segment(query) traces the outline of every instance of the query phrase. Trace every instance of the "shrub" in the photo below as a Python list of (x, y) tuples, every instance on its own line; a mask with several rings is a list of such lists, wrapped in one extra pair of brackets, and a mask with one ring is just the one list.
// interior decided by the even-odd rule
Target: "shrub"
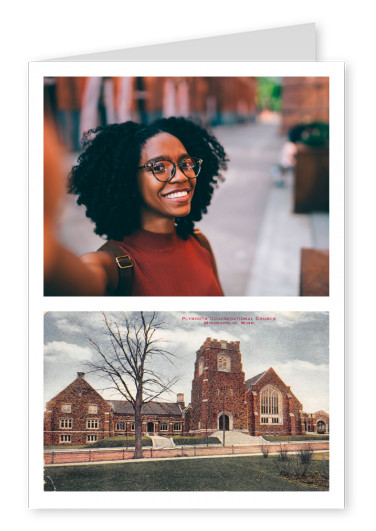
[(262, 445), (261, 448), (262, 453), (264, 458), (267, 458), (270, 450), (268, 446), (264, 445)]
[(178, 446), (185, 445), (199, 445), (216, 444), (220, 444), (220, 440), (216, 437), (191, 437), (175, 436), (177, 437), (173, 437), (173, 439), (174, 443)]
[[(133, 448), (135, 445), (135, 439), (134, 437), (114, 436), (116, 437), (111, 437), (103, 439), (91, 444), (86, 445), (86, 448)], [(142, 446), (152, 446), (152, 440), (146, 437), (142, 437)]]
[(284, 462), (289, 460), (288, 454), (288, 450), (281, 445), (280, 444), (280, 448), (278, 456), (278, 461)]
[(313, 455), (313, 451), (310, 445), (308, 447), (300, 449), (297, 455), (296, 468), (296, 475), (299, 477), (305, 477), (312, 461)]

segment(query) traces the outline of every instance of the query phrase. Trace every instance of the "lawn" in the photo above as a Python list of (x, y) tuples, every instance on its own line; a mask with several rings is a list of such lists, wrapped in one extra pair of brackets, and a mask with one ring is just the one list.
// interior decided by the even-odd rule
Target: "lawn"
[[(135, 444), (135, 436), (126, 437), (121, 435), (102, 439), (94, 443), (83, 445), (57, 445), (45, 446), (45, 450), (60, 450), (92, 448), (134, 448)], [(178, 436), (172, 438), (177, 446), (194, 445), (200, 445), (204, 446), (207, 444), (220, 444), (220, 440), (216, 437), (208, 437), (208, 440), (204, 437), (186, 437)], [(152, 440), (145, 436), (142, 439), (142, 447), (152, 447)]]
[(307, 434), (305, 435), (283, 436), (263, 436), (264, 439), (270, 442), (290, 442), (295, 441), (293, 442), (299, 441), (297, 442), (304, 441), (318, 441), (329, 440), (329, 434)]
[(280, 476), (277, 456), (270, 456), (266, 458), (259, 456), (226, 458), (161, 460), (155, 461), (83, 466), (45, 467), (45, 490), (70, 491), (308, 491), (327, 490), (326, 486), (317, 486), (317, 480), (328, 467), (327, 456), (324, 460), (316, 458), (316, 454), (308, 474), (312, 476), (312, 484), (290, 479), (286, 479)]

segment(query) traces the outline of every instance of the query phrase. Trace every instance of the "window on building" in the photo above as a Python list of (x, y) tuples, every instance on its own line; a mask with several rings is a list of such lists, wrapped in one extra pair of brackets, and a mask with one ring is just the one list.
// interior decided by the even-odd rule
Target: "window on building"
[(92, 435), (87, 435), (86, 438), (86, 442), (88, 443), (92, 443), (97, 441), (98, 439), (98, 437), (95, 433), (94, 435), (90, 434)]
[(117, 422), (116, 425), (116, 430), (119, 431), (125, 431), (126, 429), (126, 423), (124, 422)]
[(71, 418), (63, 418), (61, 419), (60, 420), (60, 428), (63, 429), (71, 429), (72, 427), (72, 423), (73, 423)]
[(65, 434), (61, 435), (60, 436), (60, 443), (67, 444), (71, 443), (71, 435)]
[(86, 422), (86, 428), (89, 429), (98, 429), (99, 425), (99, 423), (98, 419), (87, 419)]
[(175, 430), (173, 431), (181, 431), (182, 429), (182, 423), (174, 423), (173, 429)]
[(160, 431), (168, 431), (168, 424), (166, 423), (160, 423), (160, 428), (159, 426)]
[(133, 421), (131, 424), (131, 431), (135, 431), (135, 424)]
[(91, 414), (97, 414), (98, 412), (98, 406), (96, 405), (89, 405), (88, 408), (88, 413)]
[(199, 376), (203, 373), (204, 369), (204, 365), (205, 363), (204, 358), (201, 358), (200, 357), (198, 370)]
[(61, 409), (62, 412), (65, 413), (71, 413), (71, 404), (62, 404)]
[(230, 372), (231, 362), (230, 357), (224, 354), (222, 354), (218, 356), (218, 364), (217, 364), (219, 372), (220, 371)]
[(282, 424), (282, 396), (280, 392), (275, 388), (271, 386), (267, 386), (261, 391), (260, 398), (260, 402), (261, 424)]

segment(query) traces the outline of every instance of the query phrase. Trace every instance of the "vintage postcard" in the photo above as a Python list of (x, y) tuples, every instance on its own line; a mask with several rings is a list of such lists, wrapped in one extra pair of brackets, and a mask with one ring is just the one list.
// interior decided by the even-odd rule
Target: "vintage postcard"
[[(338, 391), (329, 388), (331, 364), (337, 365), (336, 361), (329, 361), (329, 316), (327, 312), (47, 312), (44, 317), (44, 382), (43, 475), (41, 469), (39, 490), (47, 505), (54, 504), (62, 493), (129, 492), (167, 493), (176, 492), (228, 493), (228, 500), (233, 500), (233, 493), (248, 493), (247, 507), (252, 507), (260, 494), (306, 492), (309, 507), (313, 493), (326, 493), (330, 499), (332, 484), (336, 485), (341, 474), (336, 465), (341, 452), (340, 446), (330, 450), (332, 412), (329, 395)], [(334, 401), (334, 415), (342, 414)]]

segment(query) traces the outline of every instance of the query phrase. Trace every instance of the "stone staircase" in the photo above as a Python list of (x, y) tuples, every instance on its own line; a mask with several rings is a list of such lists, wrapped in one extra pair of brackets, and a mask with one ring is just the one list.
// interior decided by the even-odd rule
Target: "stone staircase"
[[(269, 444), (263, 437), (259, 436), (257, 437), (249, 435), (240, 431), (232, 430), (234, 431), (225, 431), (225, 446), (253, 446), (251, 445)], [(210, 435), (213, 437), (217, 437), (223, 443), (223, 431), (219, 430)]]
[(148, 434), (147, 436), (152, 440), (153, 449), (157, 449), (174, 448), (175, 444), (172, 438), (163, 437), (159, 436), (153, 436)]

